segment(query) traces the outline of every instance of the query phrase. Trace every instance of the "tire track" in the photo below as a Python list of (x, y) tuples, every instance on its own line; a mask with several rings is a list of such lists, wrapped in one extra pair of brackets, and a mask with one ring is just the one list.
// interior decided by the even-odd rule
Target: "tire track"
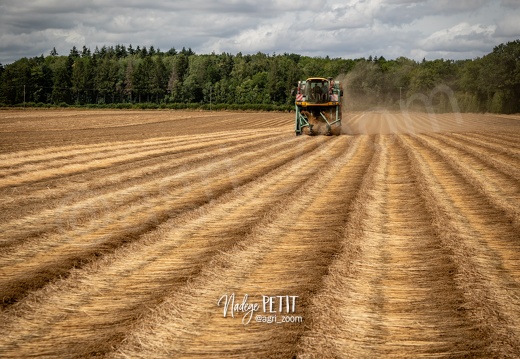
[[(291, 161), (275, 169), (271, 172), (240, 188), (188, 216), (184, 222), (176, 220), (166, 224), (160, 229), (147, 235), (148, 239), (107, 257), (102, 263), (85, 267), (54, 287), (28, 298), (4, 315), (4, 331), (12, 334), (0, 339), (5, 356), (14, 353), (21, 355), (36, 352), (42, 355), (66, 357), (103, 353), (122, 340), (129, 326), (148, 311), (148, 306), (161, 302), (163, 296), (196, 277), (204, 267), (211, 268), (208, 264), (213, 256), (240, 244), (251, 232), (268, 224), (280, 209), (280, 205), (290, 200), (303, 184), (311, 185), (322, 167), (316, 166), (306, 166), (301, 157), (296, 157)], [(309, 153), (303, 152), (306, 160), (317, 162), (326, 154), (333, 157), (340, 156), (347, 146), (356, 146), (356, 142), (332, 140)], [(75, 338), (68, 338), (63, 331), (74, 329)], [(56, 311), (57, 306), (66, 308), (66, 312)]]
[(481, 340), (475, 322), (471, 323), (460, 309), (460, 291), (455, 287), (454, 276), (456, 266), (447, 250), (441, 246), (431, 224), (432, 220), (418, 189), (405, 151), (396, 144), (392, 136), (382, 136), (378, 164), (373, 168), (370, 176), (366, 176), (351, 213), (340, 252), (332, 265), (321, 292), (313, 298), (311, 310), (316, 317), (300, 341), (299, 358), (375, 357), (428, 357), (473, 356), (481, 353), (486, 342)]
[[(198, 279), (170, 297), (153, 311), (135, 330), (115, 356), (124, 357), (169, 357), (179, 355), (186, 357), (221, 357), (225, 355), (233, 357), (292, 357), (297, 339), (304, 329), (303, 324), (271, 325), (260, 323), (251, 323), (245, 328), (239, 318), (223, 318), (222, 309), (214, 305), (221, 295), (232, 291), (240, 295), (269, 294), (274, 295), (289, 294), (300, 295), (299, 313), (306, 317), (312, 315), (305, 310), (310, 295), (320, 287), (322, 278), (339, 247), (338, 238), (341, 234), (342, 224), (348, 215), (350, 202), (357, 191), (364, 173), (372, 157), (373, 149), (372, 141), (368, 136), (358, 137), (360, 146), (353, 147), (331, 163), (315, 179), (315, 183), (322, 184), (319, 189), (305, 194), (288, 203), (271, 222), (246, 239), (245, 244), (217, 258), (211, 270), (204, 271)], [(189, 306), (196, 297), (199, 310), (190, 312)]]
[(419, 186), (424, 194), (428, 208), (432, 215), (435, 228), (444, 246), (451, 251), (453, 259), (458, 268), (456, 279), (457, 287), (462, 291), (464, 299), (464, 308), (479, 324), (482, 335), (489, 339), (489, 357), (515, 357), (520, 350), (520, 332), (519, 271), (518, 265), (520, 261), (517, 237), (518, 233), (504, 217), (501, 212), (489, 206), (488, 201), (480, 192), (473, 188), (463, 175), (442, 156), (440, 148), (432, 148), (419, 138), (402, 137), (403, 144), (412, 162), (419, 181)]

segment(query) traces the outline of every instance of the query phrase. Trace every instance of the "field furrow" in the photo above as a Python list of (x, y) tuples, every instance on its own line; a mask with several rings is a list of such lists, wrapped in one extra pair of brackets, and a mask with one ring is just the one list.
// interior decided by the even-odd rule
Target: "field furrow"
[(489, 198), (478, 188), (473, 187), (471, 179), (466, 178), (466, 173), (447, 159), (439, 147), (433, 147), (421, 138), (403, 137), (403, 143), (413, 163), (413, 167), (419, 179), (419, 186), (423, 192), (437, 232), (443, 244), (452, 254), (453, 260), (457, 267), (455, 278), (458, 288), (462, 291), (464, 298), (463, 308), (479, 323), (480, 330), (490, 343), (487, 356), (500, 357), (515, 357), (520, 350), (520, 300), (520, 279), (518, 231), (504, 215), (500, 209), (489, 206)]
[(459, 114), (455, 113), (449, 114), (424, 113), (410, 112), (401, 112), (385, 111), (383, 110), (371, 113), (351, 114), (344, 117), (346, 117), (342, 123), (343, 133), (352, 134), (381, 134), (404, 133), (412, 134), (434, 132), (454, 132), (481, 131), (490, 127), (490, 122), (495, 121), (498, 129), (511, 127), (514, 122), (503, 119), (493, 120), (477, 117), (476, 119), (466, 114)]
[(453, 133), (448, 136), (451, 138), (461, 140), (469, 145), (476, 146), (481, 149), (487, 151), (492, 151), (497, 154), (502, 156), (508, 160), (510, 160), (514, 158), (519, 159), (520, 157), (520, 145), (516, 148), (509, 143), (505, 144), (501, 143), (499, 139), (492, 137), (486, 136), (484, 140), (476, 133)]
[[(153, 196), (141, 196), (139, 200), (126, 206), (120, 206), (117, 200), (99, 203), (99, 208), (93, 208), (88, 204), (88, 210), (103, 210), (106, 214), (83, 223), (75, 224), (77, 216), (74, 212), (62, 218), (63, 231), (39, 237), (38, 240), (25, 242), (15, 247), (17, 255), (3, 254), (0, 258), (0, 297), (4, 298), (4, 303), (9, 303), (24, 295), (27, 291), (41, 286), (51, 279), (66, 274), (69, 269), (115, 248), (126, 242), (134, 240), (138, 236), (170, 218), (183, 212), (200, 206), (239, 186), (251, 181), (260, 176), (297, 157), (316, 149), (325, 140), (321, 138), (296, 146), (294, 137), (271, 145), (198, 167), (180, 172), (166, 179), (162, 178), (158, 188), (152, 187)], [(273, 153), (279, 153), (278, 157), (269, 156)]]
[(114, 157), (121, 154), (129, 154), (141, 152), (148, 149), (159, 149), (163, 148), (176, 149), (179, 153), (193, 149), (194, 145), (203, 148), (208, 145), (213, 145), (215, 141), (232, 139), (240, 136), (245, 138), (253, 137), (259, 133), (250, 132), (248, 133), (242, 133), (228, 134), (224, 133), (201, 136), (200, 142), (193, 144), (191, 137), (185, 136), (180, 136), (176, 138), (162, 138), (145, 141), (133, 141), (109, 142), (96, 146), (57, 147), (47, 149), (43, 151), (26, 151), (16, 152), (9, 156), (5, 155), (1, 157), (0, 177), (5, 177), (10, 175), (14, 175), (28, 171), (34, 171), (64, 166), (71, 163), (78, 164), (88, 163), (97, 160)]
[[(505, 188), (508, 197), (515, 199), (516, 195), (520, 196), (520, 156), (517, 160), (511, 151), (503, 152), (498, 152), (486, 146), (475, 144), (470, 141), (445, 135), (429, 135), (423, 135), (423, 138), (432, 139), (440, 145), (455, 154), (460, 154), (459, 158), (479, 171), (493, 172), (496, 176), (500, 177), (504, 184), (508, 181), (508, 186), (502, 186), (498, 183), (498, 188)], [(481, 167), (483, 163), (487, 168)]]
[(312, 311), (315, 315), (315, 319), (301, 340), (299, 358), (372, 357), (432, 357), (473, 356), (481, 353), (487, 343), (479, 338), (477, 322), (471, 322), (460, 309), (461, 303), (459, 289), (455, 286), (454, 273), (457, 268), (450, 255), (449, 251), (442, 247), (431, 224), (432, 220), (419, 190), (406, 153), (391, 137), (384, 137), (381, 144), (380, 161), (372, 176), (367, 178), (357, 198), (342, 241), (342, 249), (330, 269), (322, 290), (312, 300)]
[[(307, 166), (300, 158), (296, 158), (268, 174), (224, 196), (216, 203), (211, 204), (187, 217), (184, 223), (166, 223), (156, 231), (149, 233), (144, 243), (135, 243), (131, 249), (125, 249), (108, 257), (103, 263), (86, 267), (58, 285), (26, 300), (20, 305), (24, 314), (20, 316), (20, 308), (6, 315), (6, 322), (17, 323), (6, 331), (19, 333), (18, 327), (28, 330), (19, 336), (10, 336), (9, 340), (18, 353), (29, 353), (37, 348), (50, 356), (65, 356), (73, 350), (79, 356), (91, 354), (92, 348), (97, 348), (98, 353), (108, 350), (123, 339), (127, 330), (137, 318), (149, 311), (143, 303), (161, 303), (163, 295), (176, 291), (177, 287), (188, 280), (192, 281), (216, 253), (224, 253), (233, 246), (239, 246), (253, 231), (266, 226), (291, 197), (297, 196), (301, 185), (314, 186), (314, 181), (327, 162), (320, 166)], [(334, 140), (305, 155), (309, 161), (319, 163), (327, 156), (340, 157), (346, 148), (356, 149), (359, 141)], [(63, 328), (73, 328), (80, 336), (71, 341), (64, 337)], [(57, 304), (68, 309), (66, 317), (54, 310)], [(35, 312), (31, 309), (35, 300), (45, 304)], [(27, 337), (29, 331), (32, 337)]]
[(506, 145), (511, 146), (519, 150), (520, 146), (520, 135), (514, 133), (498, 132), (500, 133), (493, 132), (489, 132), (491, 133), (476, 133), (475, 135), (481, 138), (485, 141), (492, 138), (493, 142), (497, 141), (496, 142), (500, 141)]
[[(305, 323), (290, 323), (278, 324), (256, 323), (254, 318), (248, 323), (242, 322), (242, 314), (224, 317), (222, 306), (216, 307), (216, 303), (222, 295), (235, 293), (237, 301), (245, 295), (258, 299), (262, 295), (299, 295), (296, 314), (304, 317), (304, 321), (311, 320), (312, 313), (306, 310), (308, 299), (322, 284), (322, 278), (339, 247), (342, 226), (348, 215), (351, 202), (358, 190), (363, 174), (367, 171), (374, 148), (372, 139), (365, 135), (357, 148), (353, 148), (334, 160), (314, 179), (320, 186), (314, 190), (303, 193), (285, 206), (271, 223), (255, 232), (243, 246), (219, 258), (216, 266), (157, 308), (149, 318), (138, 327), (120, 351), (122, 356), (141, 357), (166, 357), (180, 355), (184, 357), (221, 357), (225, 355), (239, 358), (248, 356), (252, 353), (261, 357), (292, 357), (296, 352), (296, 340), (305, 329)], [(193, 299), (197, 297), (197, 305), (204, 309), (200, 311), (189, 310)], [(238, 278), (242, 284), (237, 285)]]
[[(222, 143), (222, 140), (218, 138), (206, 144), (204, 140), (199, 143), (182, 143), (176, 146), (168, 143), (157, 146), (141, 145), (144, 148), (138, 148), (134, 150), (122, 149), (118, 149), (114, 151), (109, 150), (100, 154), (96, 153), (89, 156), (80, 156), (82, 157), (54, 161), (57, 163), (47, 163), (47, 162), (32, 164), (15, 169), (12, 174), (7, 174), (2, 178), (0, 178), (0, 188), (18, 186), (21, 184), (38, 182), (44, 180), (100, 169), (142, 159), (151, 158), (160, 155), (182, 153), (186, 151), (201, 149), (210, 145), (215, 144)], [(250, 134), (250, 136), (257, 136), (257, 134)]]
[[(340, 136), (294, 136), (294, 113), (206, 111), (151, 111), (1, 110), (0, 119), (0, 358), (13, 358), (298, 358), (516, 358), (520, 352), (520, 116), (394, 111), (351, 112), (345, 104)], [(419, 94), (415, 103), (431, 101)]]
[(233, 151), (247, 151), (249, 147), (260, 141), (265, 144), (275, 140), (272, 136), (266, 139), (262, 136), (249, 139), (242, 138), (236, 145), (233, 141), (221, 142), (210, 147), (192, 151), (185, 153), (181, 156), (177, 153), (170, 154), (169, 152), (157, 155), (151, 158), (136, 160), (102, 169), (93, 170), (88, 172), (18, 186), (14, 188), (0, 189), (0, 220), (6, 223), (15, 219), (27, 216), (57, 205), (71, 204), (87, 197), (91, 197), (155, 179), (167, 175), (169, 171), (185, 167), (197, 161), (206, 160), (210, 161), (212, 157), (221, 155), (225, 152), (228, 156)]
[(413, 131), (409, 133), (436, 132), (440, 132), (442, 128), (442, 130), (455, 131), (458, 127), (457, 121), (454, 119), (446, 119), (442, 116), (438, 114), (430, 113), (424, 113), (418, 114), (412, 113), (408, 113), (407, 122), (412, 124)]
[[(504, 213), (502, 214), (519, 229), (520, 227), (520, 207), (517, 206), (520, 201), (520, 180), (517, 175), (518, 171), (512, 166), (507, 166), (502, 163), (496, 163), (492, 157), (486, 157), (484, 153), (479, 156), (472, 155), (471, 148), (450, 147), (446, 145), (446, 141), (441, 141), (425, 135), (417, 138), (417, 140), (433, 149), (442, 158), (444, 163), (451, 165), (455, 170), (463, 176), (465, 180), (478, 190), (481, 195), (487, 199), (488, 203)], [(496, 171), (497, 166), (503, 171)]]
[[(176, 185), (179, 171), (195, 170), (209, 164), (223, 164), (223, 168), (229, 170), (228, 163), (232, 157), (255, 148), (278, 144), (282, 137), (272, 137), (258, 136), (251, 139), (221, 142), (211, 147), (181, 154), (167, 152), (159, 154), (148, 160), (133, 161), (127, 165), (112, 166), (109, 170), (97, 170), (51, 183), (44, 182), (44, 188), (32, 190), (30, 185), (28, 189), (20, 189), (19, 193), (25, 193), (27, 201), (20, 200), (20, 195), (11, 195), (0, 204), (0, 208), (8, 208), (14, 200), (25, 207), (19, 213), (19, 219), (15, 218), (17, 214), (10, 211), (6, 223), (4, 232), (0, 238), (0, 248), (35, 235), (58, 229), (63, 229), (64, 223), (71, 221), (77, 224), (84, 218), (103, 215), (105, 210), (113, 210), (114, 203), (120, 207), (156, 194), (160, 191), (168, 190), (169, 185)], [(52, 189), (46, 187), (52, 184)]]
[(156, 146), (163, 144), (168, 144), (184, 142), (188, 142), (188, 138), (184, 141), (176, 141), (170, 138), (161, 138), (150, 141), (138, 141), (110, 142), (92, 145), (64, 146), (53, 147), (36, 150), (20, 151), (0, 155), (0, 159), (2, 162), (0, 166), (2, 176), (9, 174), (9, 170), (18, 171), (20, 167), (37, 164), (41, 165), (46, 164), (51, 165), (55, 163), (64, 163), (59, 161), (70, 159), (79, 158), (83, 159), (92, 156), (115, 153), (125, 150), (134, 151)]
[[(468, 119), (467, 123), (479, 122), (483, 126), (480, 126), (480, 130), (486, 133), (492, 133), (497, 132), (506, 133), (513, 132), (517, 131), (519, 122), (514, 117), (497, 115), (495, 114), (484, 115), (484, 116), (477, 114), (463, 114), (464, 118)], [(472, 131), (472, 129), (468, 129), (468, 131)]]

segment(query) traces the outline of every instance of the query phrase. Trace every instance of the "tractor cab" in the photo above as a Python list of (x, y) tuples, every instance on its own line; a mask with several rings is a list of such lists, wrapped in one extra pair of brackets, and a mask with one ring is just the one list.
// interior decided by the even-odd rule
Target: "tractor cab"
[(296, 90), (295, 106), (296, 108), (296, 118), (295, 129), (296, 135), (301, 135), (306, 127), (307, 133), (311, 135), (315, 134), (320, 127), (325, 127), (324, 133), (328, 135), (332, 134), (333, 127), (339, 130), (341, 126), (341, 98), (343, 91), (340, 82), (336, 81), (331, 78), (312, 77), (298, 82), (298, 86)]
[(305, 93), (307, 100), (307, 102), (312, 103), (316, 103), (316, 104), (328, 102), (329, 87), (329, 83), (326, 79), (318, 78), (314, 78), (306, 81), (305, 85)]

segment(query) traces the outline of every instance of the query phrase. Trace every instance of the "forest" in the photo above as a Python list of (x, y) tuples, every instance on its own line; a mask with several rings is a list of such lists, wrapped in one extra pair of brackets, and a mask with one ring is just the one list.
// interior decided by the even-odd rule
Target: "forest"
[(417, 61), (402, 57), (388, 60), (381, 56), (353, 59), (302, 56), (294, 53), (274, 54), (257, 53), (253, 54), (196, 54), (191, 48), (173, 49), (164, 52), (151, 46), (135, 47), (122, 45), (97, 47), (93, 51), (85, 46), (81, 49), (73, 47), (67, 55), (59, 55), (55, 48), (47, 55), (20, 59), (10, 64), (0, 65), (0, 106), (30, 106), (34, 107), (73, 106), (119, 108), (192, 108), (217, 109), (292, 110), (294, 101), (292, 92), (298, 81), (310, 77), (332, 77), (342, 81), (346, 96), (346, 106), (353, 110), (411, 108), (419, 107), (428, 111), (445, 112), (453, 111), (470, 112), (517, 113), (520, 109), (520, 39), (494, 47), (491, 53), (479, 58), (463, 60), (438, 59)]

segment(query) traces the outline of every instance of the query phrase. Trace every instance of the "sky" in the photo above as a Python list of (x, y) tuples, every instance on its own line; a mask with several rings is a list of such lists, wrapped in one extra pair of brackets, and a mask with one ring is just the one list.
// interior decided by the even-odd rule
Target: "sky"
[(30, 1), (0, 0), (0, 63), (9, 64), (23, 57), (47, 56), (54, 46), (60, 55), (67, 55), (74, 45), (81, 50), (84, 45), (93, 50), (97, 47), (116, 45), (153, 46), (162, 50), (190, 48), (198, 54), (211, 53), (253, 54), (259, 52), (270, 54), (294, 53), (313, 57), (354, 58), (377, 56), (393, 59), (402, 56), (417, 60), (450, 59), (472, 59), (490, 53), (496, 45), (520, 38), (520, 0), (283, 0), (156, 0), (152, 1), (132, 0), (34, 0)]

